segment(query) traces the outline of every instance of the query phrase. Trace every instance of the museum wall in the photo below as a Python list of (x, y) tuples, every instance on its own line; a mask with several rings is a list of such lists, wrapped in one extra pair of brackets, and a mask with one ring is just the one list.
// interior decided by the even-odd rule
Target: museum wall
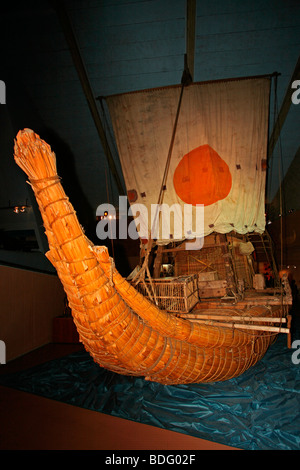
[(1, 287), (0, 292), (0, 339), (5, 342), (6, 348), (6, 362), (44, 345), (52, 341), (53, 322), (53, 318), (63, 314), (64, 310), (64, 301), (65, 295), (61, 284), (57, 276), (38, 272), (4, 266), (0, 266), (0, 283)]

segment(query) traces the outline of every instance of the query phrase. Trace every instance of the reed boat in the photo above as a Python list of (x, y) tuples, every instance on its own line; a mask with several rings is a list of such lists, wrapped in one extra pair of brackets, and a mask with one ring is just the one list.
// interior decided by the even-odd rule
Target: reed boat
[[(31, 129), (20, 130), (15, 138), (14, 160), (28, 177), (42, 216), (49, 247), (46, 255), (55, 268), (65, 290), (80, 340), (93, 359), (102, 367), (120, 374), (136, 376), (164, 384), (181, 384), (224, 381), (240, 375), (259, 361), (279, 334), (283, 333), (290, 337), (290, 320), (289, 309), (292, 299), (287, 278), (279, 275), (269, 248), (270, 241), (265, 231), (264, 198), (270, 77), (177, 86), (114, 96), (107, 98), (131, 206), (140, 201), (149, 206), (155, 200), (159, 209), (163, 203), (187, 204), (194, 209), (201, 205), (205, 215), (201, 232), (177, 237), (176, 227), (170, 228), (174, 236), (160, 236), (161, 229), (153, 237), (153, 224), (149, 223), (148, 237), (141, 239), (141, 261), (137, 273), (126, 278), (119, 273), (106, 247), (94, 245), (86, 236), (77, 218), (76, 213), (63, 188), (56, 167), (56, 156), (47, 143)], [(266, 262), (255, 255), (258, 241), (263, 245), (263, 254), (268, 255), (267, 268), (272, 270), (268, 286), (262, 267), (266, 268)], [(154, 155), (158, 148), (161, 155), (168, 155), (167, 160)], [(172, 136), (172, 147), (166, 144), (166, 136)], [(149, 119), (149, 108), (155, 117)], [(217, 116), (217, 111), (222, 113), (222, 121)], [(139, 227), (146, 225), (139, 219)]]

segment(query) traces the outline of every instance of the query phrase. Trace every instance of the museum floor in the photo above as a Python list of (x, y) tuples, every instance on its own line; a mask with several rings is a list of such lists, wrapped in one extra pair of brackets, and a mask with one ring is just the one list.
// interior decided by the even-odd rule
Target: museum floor
[[(93, 411), (4, 386), (0, 386), (0, 450), (169, 450), (231, 450), (234, 448), (183, 434)], [(14, 373), (34, 367), (42, 363), (64, 356), (81, 349), (81, 345), (59, 344), (52, 343), (23, 356), (5, 365), (0, 365), (0, 375)]]

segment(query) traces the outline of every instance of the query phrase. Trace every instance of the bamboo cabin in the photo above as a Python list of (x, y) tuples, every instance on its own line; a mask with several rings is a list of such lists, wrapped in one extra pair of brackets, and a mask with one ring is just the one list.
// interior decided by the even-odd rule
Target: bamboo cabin
[[(57, 174), (56, 158), (49, 145), (30, 129), (19, 131), (15, 143), (15, 160), (27, 175), (40, 209), (49, 243), (49, 250), (46, 255), (54, 266), (64, 287), (80, 338), (86, 349), (100, 366), (121, 374), (136, 376), (166, 384), (224, 381), (241, 374), (259, 360), (280, 333), (286, 334), (290, 342), (290, 322), (289, 309), (292, 299), (287, 279), (278, 272), (272, 252), (272, 242), (266, 231), (264, 197), (266, 175), (267, 143), (271, 75), (244, 79), (195, 83), (112, 96), (106, 99), (112, 122), (132, 211), (139, 209), (134, 215), (141, 243), (141, 261), (135, 272), (126, 279), (119, 274), (106, 248), (87, 239)], [(202, 208), (202, 224), (181, 233), (174, 219), (164, 232), (162, 217), (144, 219), (143, 206), (149, 214), (153, 203), (158, 210), (165, 204), (180, 212), (187, 204), (196, 218), (198, 207)]]

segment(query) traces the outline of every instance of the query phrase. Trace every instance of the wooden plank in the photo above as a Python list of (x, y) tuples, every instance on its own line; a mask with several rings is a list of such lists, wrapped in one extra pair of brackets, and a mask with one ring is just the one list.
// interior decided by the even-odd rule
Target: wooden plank
[(218, 315), (202, 314), (196, 315), (192, 313), (193, 314), (187, 314), (183, 315), (183, 318), (189, 319), (210, 320), (225, 320), (229, 322), (236, 321), (255, 322), (259, 322), (282, 323), (286, 323), (286, 318), (272, 317), (262, 317), (244, 316)]
[(246, 324), (242, 324), (226, 322), (219, 322), (215, 323), (211, 322), (211, 323), (207, 320), (200, 320), (196, 318), (192, 320), (198, 323), (208, 324), (212, 324), (215, 326), (219, 326), (237, 329), (244, 329), (262, 331), (268, 331), (276, 333), (284, 333), (289, 334), (291, 329), (287, 328), (276, 327), (270, 326), (252, 325)]

